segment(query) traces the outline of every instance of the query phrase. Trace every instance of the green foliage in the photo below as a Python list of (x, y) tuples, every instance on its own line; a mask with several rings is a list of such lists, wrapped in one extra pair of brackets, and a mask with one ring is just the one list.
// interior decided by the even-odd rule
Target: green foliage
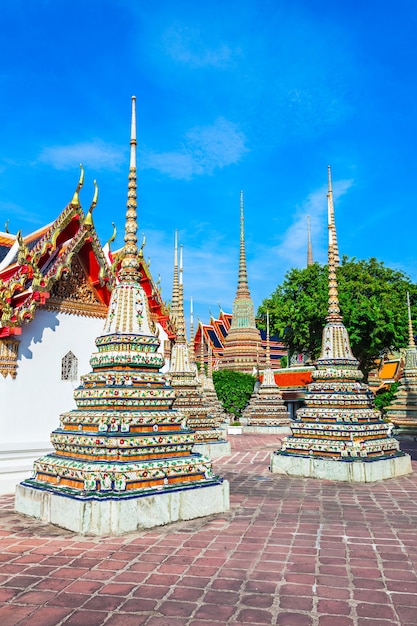
[(281, 357), (280, 362), (280, 367), (282, 368), (286, 368), (288, 365), (288, 357), (285, 355)]
[[(407, 345), (408, 331), (406, 294), (409, 290), (411, 300), (417, 301), (417, 286), (411, 282), (408, 276), (401, 271), (393, 270), (374, 258), (360, 261), (344, 257), (341, 265), (337, 270), (340, 307), (344, 322), (349, 334), (352, 350), (366, 376), (374, 366), (375, 360), (391, 351), (396, 350)], [(292, 353), (304, 353), (313, 360), (319, 357), (322, 338), (322, 330), (326, 322), (328, 302), (328, 268), (316, 263), (304, 269), (292, 269), (286, 275), (284, 281), (268, 299), (264, 300), (258, 312), (258, 317), (265, 319), (268, 308), (270, 316), (271, 331), (280, 334)]]
[(390, 405), (399, 387), (399, 381), (391, 384), (388, 388), (382, 389), (378, 391), (375, 396), (375, 408), (383, 412), (386, 407)]
[(219, 399), (222, 403), (226, 411), (234, 415), (238, 420), (242, 411), (247, 404), (253, 392), (256, 378), (249, 374), (245, 374), (237, 371), (225, 370), (213, 371), (213, 380), (216, 392)]

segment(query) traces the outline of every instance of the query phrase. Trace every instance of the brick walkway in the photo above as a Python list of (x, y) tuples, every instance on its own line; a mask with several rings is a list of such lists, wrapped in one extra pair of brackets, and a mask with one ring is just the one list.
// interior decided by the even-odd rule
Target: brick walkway
[(0, 496), (0, 626), (70, 626), (253, 626), (257, 625), (332, 626), (403, 626), (417, 624), (417, 474), (372, 485), (335, 484), (328, 481), (285, 478), (268, 473), (269, 452), (278, 447), (278, 437), (244, 435), (231, 437), (233, 454), (216, 462), (217, 468), (231, 482), (231, 510), (227, 514), (181, 523), (119, 538), (86, 538), (16, 515), (13, 511), (13, 496)]

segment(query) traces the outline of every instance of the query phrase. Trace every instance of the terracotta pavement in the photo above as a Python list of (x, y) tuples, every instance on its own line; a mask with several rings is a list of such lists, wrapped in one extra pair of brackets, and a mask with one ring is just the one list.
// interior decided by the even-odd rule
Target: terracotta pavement
[(12, 495), (0, 497), (0, 626), (100, 626), (253, 626), (258, 625), (307, 626), (403, 626), (417, 624), (417, 462), (413, 463), (416, 474), (375, 484), (355, 485), (276, 476), (268, 472), (269, 453), (280, 445), (278, 436), (232, 435), (232, 455), (216, 461), (217, 468), (231, 483), (231, 510), (227, 513), (115, 538), (84, 537), (14, 514)]

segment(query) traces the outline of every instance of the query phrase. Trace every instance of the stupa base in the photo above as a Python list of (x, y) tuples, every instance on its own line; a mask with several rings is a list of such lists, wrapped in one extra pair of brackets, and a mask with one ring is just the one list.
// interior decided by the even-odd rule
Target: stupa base
[(194, 445), (192, 449), (193, 453), (198, 453), (211, 459), (215, 459), (219, 458), (223, 456), (227, 456), (231, 454), (231, 445), (229, 441), (225, 440), (219, 440), (215, 442), (199, 443)]
[(170, 491), (128, 498), (88, 499), (78, 499), (65, 495), (21, 484), (16, 486), (15, 507), (17, 512), (83, 535), (105, 536), (110, 535), (119, 535), (180, 521), (184, 521), (219, 513), (229, 510), (229, 483), (225, 479), (217, 482), (193, 487), (180, 488)]
[(271, 473), (283, 474), (288, 476), (314, 478), (338, 481), (364, 483), (373, 482), (405, 475), (412, 472), (411, 457), (407, 454), (384, 459), (370, 460), (339, 460), (323, 458), (314, 458), (290, 455), (286, 455), (279, 452), (275, 452), (271, 455), (270, 464)]
[(396, 438), (400, 440), (406, 440), (417, 441), (417, 424), (410, 426), (395, 426), (391, 434)]
[(245, 425), (243, 429), (244, 433), (249, 433), (270, 435), (277, 434), (291, 434), (291, 429), (289, 425), (252, 425), (248, 424), (250, 425)]

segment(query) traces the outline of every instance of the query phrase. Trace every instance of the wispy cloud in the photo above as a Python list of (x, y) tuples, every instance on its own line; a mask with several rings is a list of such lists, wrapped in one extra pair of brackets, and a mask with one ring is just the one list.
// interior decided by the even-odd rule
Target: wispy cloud
[(90, 142), (86, 142), (60, 146), (52, 146), (44, 148), (36, 160), (39, 162), (46, 163), (58, 170), (65, 170), (74, 168), (74, 164), (80, 162), (96, 170), (107, 170), (114, 171), (119, 169), (122, 164), (125, 165), (125, 149), (115, 145), (106, 143), (99, 139), (95, 139)]
[[(280, 259), (286, 267), (302, 267), (306, 265), (307, 259), (307, 216), (310, 216), (312, 246), (314, 261), (325, 262), (327, 250), (327, 216), (327, 187), (323, 187), (312, 192), (298, 208), (293, 217), (293, 221), (284, 234), (280, 244), (275, 248), (276, 258)], [(335, 201), (346, 193), (353, 184), (353, 180), (342, 180), (333, 183), (333, 196)], [(337, 224), (337, 211), (336, 213), (336, 226)]]
[(213, 173), (215, 169), (219, 169), (238, 162), (248, 150), (245, 145), (245, 134), (238, 130), (235, 124), (221, 117), (216, 120), (212, 125), (195, 127), (186, 134), (181, 148), (176, 151), (160, 153), (145, 152), (142, 158), (143, 167), (157, 170), (176, 179), (190, 179), (194, 176)]
[[(8, 224), (9, 232), (16, 233), (21, 227), (21, 222), (22, 220), (27, 223), (33, 225), (38, 226), (44, 223), (38, 213), (28, 211), (17, 204), (9, 201), (0, 201), (0, 214)], [(3, 230), (4, 224), (0, 223), (0, 230)]]
[(163, 39), (167, 51), (173, 60), (187, 65), (193, 68), (211, 67), (222, 68), (228, 67), (233, 57), (233, 51), (228, 45), (221, 43), (215, 46), (207, 44), (203, 38), (200, 29), (191, 27), (181, 24), (176, 24), (167, 30)]

